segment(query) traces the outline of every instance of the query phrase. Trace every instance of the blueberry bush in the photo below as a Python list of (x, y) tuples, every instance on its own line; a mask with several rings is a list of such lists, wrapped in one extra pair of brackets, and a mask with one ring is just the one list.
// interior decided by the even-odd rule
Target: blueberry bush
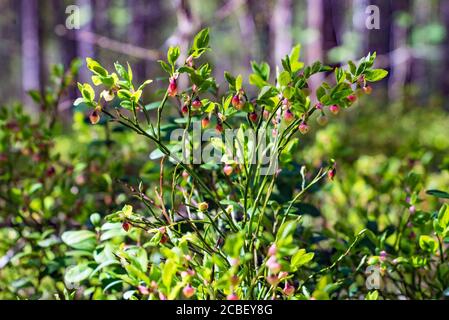
[[(88, 109), (88, 119), (76, 111), (70, 135), (58, 134), (57, 99), (73, 81), (66, 78), (78, 72), (79, 62), (66, 72), (57, 67), (55, 76), (63, 86), (44, 98), (35, 92), (30, 93), (44, 109), (43, 120), (34, 126), (20, 108), (2, 111), (2, 127), (0, 217), (3, 224), (0, 252), (7, 259), (0, 266), (0, 288), (6, 298), (106, 299), (160, 300), (173, 299), (295, 299), (443, 299), (449, 295), (449, 267), (448, 263), (449, 217), (447, 159), (435, 156), (442, 150), (415, 151), (408, 159), (399, 153), (388, 157), (370, 155), (365, 141), (371, 139), (382, 145), (389, 142), (376, 136), (382, 133), (380, 114), (363, 110), (359, 120), (351, 120), (347, 129), (340, 123), (345, 114), (361, 108), (373, 90), (371, 84), (387, 77), (387, 71), (375, 68), (376, 53), (372, 53), (344, 67), (332, 68), (319, 62), (307, 66), (300, 60), (301, 46), (295, 46), (274, 71), (267, 63), (251, 62), (252, 72), (247, 79), (228, 71), (224, 73), (225, 84), (218, 84), (206, 57), (211, 54), (208, 29), (203, 29), (196, 35), (190, 48), (185, 52), (170, 46), (165, 59), (158, 62), (166, 74), (165, 78), (134, 83), (132, 65), (117, 62), (110, 68), (91, 58), (86, 58), (86, 66), (91, 73), (91, 83), (77, 83), (80, 96), (73, 104), (80, 110)], [(373, 126), (371, 137), (351, 136), (351, 126)], [(70, 150), (48, 151), (48, 145), (63, 145), (70, 140)], [(311, 79), (317, 74), (324, 74), (326, 80), (313, 88)], [(411, 139), (404, 152), (417, 146)], [(443, 132), (435, 119), (434, 132)], [(375, 99), (371, 99), (369, 109), (377, 108)]]

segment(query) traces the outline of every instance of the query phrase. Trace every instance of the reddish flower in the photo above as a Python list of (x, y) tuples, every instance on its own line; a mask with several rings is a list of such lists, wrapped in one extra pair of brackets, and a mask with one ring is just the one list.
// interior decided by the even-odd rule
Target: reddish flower
[(235, 293), (231, 293), (233, 294), (229, 294), (226, 299), (229, 300), (233, 301), (234, 300), (239, 300), (239, 298), (237, 294)]
[(89, 116), (90, 121), (93, 125), (97, 124), (100, 120), (100, 115), (98, 110), (96, 109), (94, 110), (93, 110), (91, 114)]
[(206, 117), (202, 119), (202, 127), (203, 129), (208, 127), (208, 126), (210, 122), (209, 118)]
[(233, 170), (232, 166), (231, 166), (227, 164), (226, 164), (223, 169), (223, 170), (225, 174), (225, 175), (230, 176), (232, 174)]
[(370, 95), (372, 92), (372, 87), (368, 85), (368, 86), (363, 87), (363, 92), (364, 90), (365, 94)]
[(291, 285), (287, 282), (286, 282), (284, 287), (283, 289), (283, 293), (288, 296), (292, 296), (293, 295), (295, 291), (295, 287), (292, 285)]
[(218, 123), (215, 128), (217, 132), (218, 133), (222, 133), (223, 131), (223, 127), (221, 123)]
[(258, 117), (256, 112), (253, 112), (249, 114), (249, 118), (251, 122), (252, 121), (253, 123), (257, 122), (257, 119)]
[(122, 228), (127, 232), (129, 231), (130, 227), (131, 226), (129, 222), (125, 221), (122, 223)]
[(176, 96), (177, 94), (177, 86), (176, 79), (174, 78), (170, 78), (168, 89), (168, 95), (172, 97)]
[(346, 98), (348, 99), (350, 103), (354, 103), (357, 99), (358, 98), (354, 95), (350, 95)]
[(192, 102), (192, 106), (194, 109), (198, 109), (202, 107), (202, 103), (199, 98), (197, 98)]
[(188, 285), (183, 288), (183, 292), (184, 296), (188, 298), (192, 297), (195, 293), (195, 290), (190, 284), (186, 284)]
[(336, 174), (336, 170), (335, 167), (331, 169), (328, 171), (328, 176), (330, 180), (333, 180)]
[(291, 109), (287, 109), (284, 114), (284, 117), (285, 121), (290, 122), (294, 119), (294, 114), (289, 110)]
[(308, 133), (310, 128), (309, 127), (306, 122), (302, 122), (299, 126), (298, 128), (301, 133), (302, 134), (304, 135)]
[(340, 107), (337, 105), (333, 105), (329, 107), (329, 110), (335, 115), (337, 115), (340, 111)]

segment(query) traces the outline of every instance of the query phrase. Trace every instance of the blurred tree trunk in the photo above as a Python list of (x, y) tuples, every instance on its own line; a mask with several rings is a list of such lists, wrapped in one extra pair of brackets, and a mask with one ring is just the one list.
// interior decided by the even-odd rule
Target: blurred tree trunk
[(260, 60), (264, 60), (273, 65), (272, 56), (272, 49), (273, 45), (272, 40), (270, 36), (270, 19), (272, 12), (271, 3), (262, 1), (254, 0), (247, 0), (247, 5), (252, 16), (257, 32), (258, 50), (260, 53), (257, 58)]
[(41, 79), (40, 49), (39, 28), (39, 15), (38, 0), (21, 0), (21, 25), (22, 47), (22, 87), (24, 96), (23, 98), (26, 105), (31, 109), (31, 100), (26, 91), (33, 90), (38, 90), (43, 92), (43, 89)]
[[(59, 0), (52, 0), (51, 4), (54, 9), (56, 14), (55, 18), (56, 22), (56, 33), (61, 35), (58, 40), (60, 59), (66, 69), (69, 67), (71, 62), (77, 57), (77, 41), (73, 37), (72, 30), (67, 30), (65, 24), (67, 17), (65, 13), (66, 5), (63, 1)], [(77, 89), (74, 87), (68, 89), (68, 97), (70, 101), (74, 101), (77, 97)], [(70, 36), (66, 35), (70, 33)]]
[[(308, 45), (306, 52), (306, 63), (311, 64), (317, 60), (322, 61), (323, 59), (322, 35), (323, 17), (323, 0), (307, 0), (307, 28), (314, 31), (313, 33), (314, 37)], [(312, 99), (315, 99), (315, 92), (318, 87), (323, 79), (323, 75), (320, 73), (311, 77), (309, 83), (309, 87), (312, 93), (311, 95)], [(317, 101), (311, 100), (315, 103)]]
[[(427, 51), (426, 53), (426, 48), (415, 47), (413, 58), (411, 62), (410, 81), (419, 88), (418, 96), (419, 96), (420, 103), (424, 103), (428, 102), (427, 98), (430, 91), (432, 80), (429, 76), (429, 65), (426, 59)], [(413, 2), (414, 28), (419, 28), (424, 26), (431, 20), (431, 5), (430, 1), (418, 1), (416, 0)]]
[[(93, 44), (88, 42), (84, 41), (81, 35), (82, 32), (94, 32), (93, 24), (94, 14), (94, 9), (92, 4), (92, 0), (77, 0), (77, 5), (81, 7), (86, 14), (90, 15), (88, 21), (81, 25), (81, 29), (76, 32), (78, 43), (77, 50), (77, 54), (83, 61), (87, 57), (95, 57), (95, 52)], [(86, 68), (81, 68), (79, 74), (79, 82), (90, 82), (90, 74)]]
[[(167, 45), (177, 45), (181, 48), (181, 53), (179, 61), (185, 61), (187, 52), (189, 48), (189, 44), (194, 35), (198, 30), (200, 26), (200, 21), (194, 16), (187, 0), (173, 0), (177, 19), (177, 28), (173, 35), (167, 40)], [(186, 77), (180, 77), (178, 84), (179, 88), (185, 88), (188, 83)]]
[(354, 0), (353, 3), (353, 18), (352, 16), (354, 30), (357, 32), (360, 38), (359, 50), (358, 55), (362, 55), (366, 54), (370, 47), (369, 40), (369, 32), (372, 30), (368, 30), (366, 26), (366, 20), (367, 16), (365, 12), (369, 4), (368, 0)]
[(446, 38), (443, 44), (444, 48), (443, 49), (443, 64), (441, 67), (441, 73), (439, 78), (441, 85), (441, 89), (442, 93), (446, 98), (444, 100), (446, 109), (449, 110), (449, 77), (447, 73), (449, 69), (449, 1), (445, 0), (440, 0), (440, 11), (443, 23), (445, 27), (446, 31)]
[[(241, 43), (249, 44), (242, 47), (244, 51), (243, 55), (244, 55), (243, 61), (245, 64), (245, 66), (249, 66), (251, 61), (257, 55), (256, 48), (257, 43), (255, 39), (256, 37), (256, 31), (255, 22), (249, 8), (247, 0), (245, 1), (237, 12), (237, 18), (239, 22), (240, 31), (241, 35)], [(219, 73), (223, 75), (223, 70)]]
[(344, 20), (349, 7), (346, 0), (342, 0), (337, 3), (332, 0), (323, 0), (323, 25), (322, 29), (323, 45), (323, 49), (326, 55), (323, 60), (327, 63), (327, 53), (333, 48), (342, 45), (342, 36), (344, 33)]
[[(160, 19), (162, 16), (161, 0), (154, 0), (150, 2), (143, 0), (129, 0), (129, 10), (132, 16), (132, 21), (128, 29), (128, 38), (130, 43), (139, 47), (145, 48), (149, 48), (149, 36), (150, 36), (154, 46), (154, 38), (157, 39), (158, 35), (150, 32), (153, 30), (158, 30), (158, 26), (161, 22)], [(135, 74), (138, 81), (142, 81), (145, 77), (148, 68), (148, 64), (146, 60), (140, 60), (136, 63)]]
[(271, 29), (273, 41), (273, 65), (281, 65), (281, 59), (285, 57), (290, 51), (293, 45), (292, 32), (293, 25), (292, 24), (293, 19), (292, 15), (293, 11), (293, 0), (276, 0), (271, 20)]
[[(392, 50), (389, 56), (391, 68), (391, 73), (388, 84), (390, 100), (398, 100), (404, 96), (404, 89), (409, 71), (410, 67), (410, 51), (407, 44), (408, 32), (408, 27), (400, 25), (396, 18), (392, 20)], [(395, 17), (402, 12), (408, 12), (410, 9), (410, 5), (409, 0), (397, 0), (392, 3), (393, 16)]]

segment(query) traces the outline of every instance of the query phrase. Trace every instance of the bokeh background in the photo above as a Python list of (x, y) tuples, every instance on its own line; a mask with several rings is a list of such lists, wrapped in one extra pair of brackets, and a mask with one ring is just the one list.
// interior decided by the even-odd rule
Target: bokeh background
[[(75, 57), (94, 56), (109, 65), (116, 61), (128, 61), (136, 66), (136, 72), (139, 79), (157, 77), (161, 72), (156, 60), (161, 58), (169, 45), (178, 44), (185, 49), (189, 41), (200, 28), (207, 26), (212, 29), (212, 49), (218, 53), (212, 57), (217, 78), (222, 79), (224, 70), (231, 70), (235, 73), (248, 73), (250, 60), (267, 60), (273, 68), (295, 43), (303, 44), (303, 56), (306, 61), (322, 60), (334, 65), (359, 57), (369, 51), (379, 53), (378, 66), (390, 70), (390, 77), (382, 83), (384, 102), (406, 102), (407, 96), (423, 105), (448, 106), (449, 80), (447, 73), (449, 65), (449, 42), (447, 37), (449, 25), (449, 1), (442, 0), (252, 0), (41, 0), (0, 0), (0, 58), (2, 62), (0, 94), (4, 102), (24, 98), (28, 89), (37, 89), (46, 82), (48, 66), (56, 62), (68, 63)], [(80, 6), (81, 30), (66, 30), (66, 7), (73, 4)], [(368, 15), (365, 11), (368, 5), (377, 5), (380, 10), (380, 30), (369, 30), (364, 26)], [(80, 81), (87, 75), (82, 72)]]

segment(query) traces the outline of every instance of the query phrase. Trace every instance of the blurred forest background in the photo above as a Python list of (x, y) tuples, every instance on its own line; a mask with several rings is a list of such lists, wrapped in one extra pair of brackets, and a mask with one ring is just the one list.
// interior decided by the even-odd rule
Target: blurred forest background
[[(249, 74), (250, 60), (266, 60), (273, 67), (290, 49), (293, 44), (302, 43), (303, 58), (308, 62), (323, 60), (329, 64), (335, 65), (360, 57), (369, 51), (378, 51), (378, 67), (389, 69), (390, 77), (382, 83), (384, 90), (380, 98), (394, 102), (403, 102), (410, 98), (423, 105), (430, 104), (438, 106), (449, 105), (446, 98), (449, 93), (449, 42), (447, 38), (449, 27), (449, 0), (441, 0), (243, 0), (61, 0), (0, 0), (0, 56), (2, 66), (0, 93), (3, 103), (27, 98), (25, 91), (32, 89), (40, 89), (47, 82), (49, 65), (62, 62), (66, 65), (76, 57), (93, 56), (109, 65), (116, 61), (128, 61), (135, 66), (137, 79), (157, 78), (161, 71), (157, 61), (168, 46), (177, 44), (184, 48), (199, 29), (205, 26), (211, 27), (212, 46), (219, 60), (213, 62), (217, 79), (222, 80), (224, 70), (231, 70), (235, 73)], [(67, 6), (77, 4), (81, 9), (81, 30), (69, 30), (65, 27)], [(377, 5), (380, 10), (380, 29), (368, 30), (364, 24), (368, 15), (365, 11), (368, 5)], [(76, 98), (74, 90), (62, 108), (70, 109), (70, 99)], [(81, 72), (79, 81), (87, 81), (87, 73)]]

